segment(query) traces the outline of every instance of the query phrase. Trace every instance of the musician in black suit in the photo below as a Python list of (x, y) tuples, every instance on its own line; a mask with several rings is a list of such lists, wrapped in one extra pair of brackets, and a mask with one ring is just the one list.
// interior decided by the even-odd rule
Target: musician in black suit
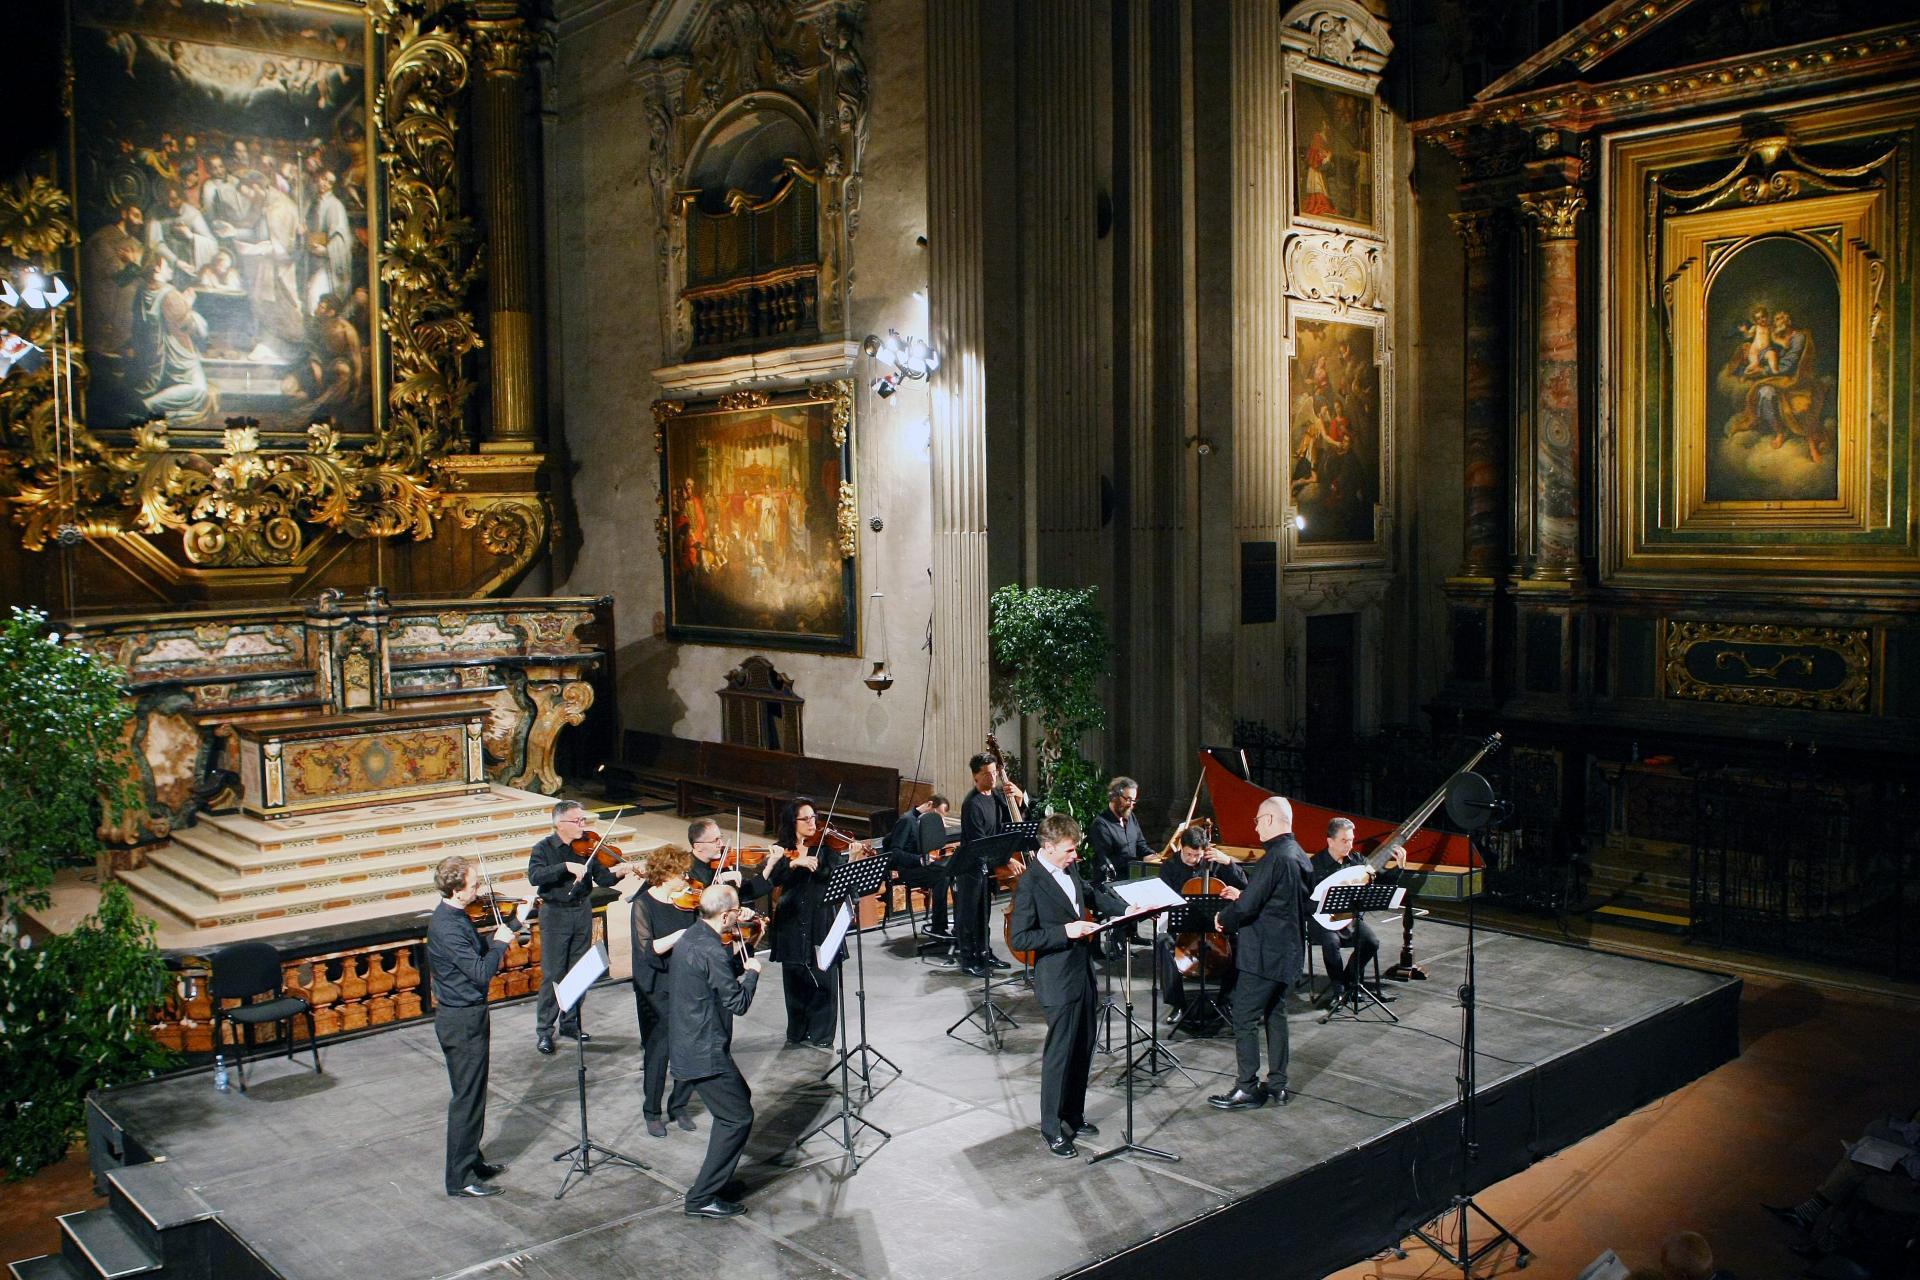
[[(1330, 985), (1317, 1003), (1337, 1004), (1347, 990), (1362, 983), (1366, 968), (1380, 949), (1380, 941), (1363, 916), (1357, 915), (1340, 930), (1329, 930), (1315, 920), (1308, 923), (1313, 942), (1320, 947)], [(1311, 856), (1312, 875), (1308, 891), (1317, 890), (1321, 883), (1345, 867), (1365, 865), (1367, 859), (1353, 850), (1355, 830), (1352, 820), (1337, 816), (1328, 822), (1326, 849)], [(1384, 870), (1369, 878), (1390, 884), (1398, 878), (1399, 858), (1397, 852), (1386, 860)], [(1350, 943), (1351, 955), (1342, 968), (1342, 942)]]
[[(1302, 976), (1305, 952), (1303, 926), (1311, 864), (1292, 834), (1292, 809), (1284, 797), (1270, 796), (1261, 802), (1254, 821), (1265, 852), (1248, 877), (1248, 886), (1218, 914), (1218, 928), (1235, 934), (1238, 975), (1231, 1003), (1239, 1077), (1231, 1093), (1210, 1097), (1209, 1104), (1225, 1110), (1260, 1108), (1269, 1098), (1285, 1105), (1289, 1047), (1285, 996)], [(1260, 1043), (1264, 1027), (1269, 1073), (1264, 1087), (1260, 1079)]]
[(691, 1216), (723, 1218), (745, 1213), (745, 1206), (722, 1196), (746, 1145), (754, 1117), (750, 1089), (730, 1055), (733, 1018), (746, 1014), (756, 989), (762, 962), (749, 954), (744, 960), (744, 972), (736, 977), (733, 954), (719, 935), (739, 914), (739, 900), (732, 886), (714, 884), (701, 894), (699, 916), (672, 949), (669, 965), (670, 1013), (670, 1066), (675, 1079), (689, 1082), (710, 1114), (711, 1133), (705, 1161), (684, 1197), (684, 1211)]
[[(1177, 855), (1164, 860), (1159, 869), (1159, 878), (1176, 892), (1182, 892), (1189, 881), (1203, 875), (1203, 864), (1210, 866), (1214, 886), (1212, 891), (1230, 900), (1246, 887), (1248, 878), (1231, 856), (1213, 847), (1206, 827), (1194, 825), (1183, 830), (1177, 843)], [(1162, 1000), (1167, 1008), (1166, 1021), (1178, 1025), (1186, 1006), (1184, 978), (1176, 959), (1175, 938), (1163, 933), (1158, 940), (1158, 963)], [(1213, 978), (1216, 991), (1224, 997), (1236, 976), (1230, 966), (1227, 971)]]
[(560, 801), (553, 809), (553, 832), (536, 844), (531, 852), (527, 880), (539, 892), (542, 981), (536, 1005), (536, 1047), (541, 1054), (553, 1054), (556, 1018), (560, 1035), (589, 1042), (592, 1036), (581, 1027), (582, 1000), (563, 1016), (559, 1013), (555, 986), (592, 945), (593, 927), (592, 891), (596, 886), (613, 888), (618, 878), (638, 875), (637, 868), (625, 863), (613, 871), (572, 853), (571, 843), (588, 833), (586, 808), (576, 801)]
[(936, 794), (899, 818), (885, 842), (888, 857), (902, 884), (925, 891), (929, 900), (928, 935), (938, 940), (951, 941), (953, 936), (948, 927), (948, 895), (951, 879), (948, 863), (941, 855), (948, 843), (946, 821), (951, 804), (945, 796)]
[(731, 864), (726, 871), (717, 871), (719, 864), (727, 858), (729, 851), (723, 834), (717, 822), (711, 818), (699, 818), (688, 825), (688, 840), (690, 852), (688, 879), (695, 887), (703, 889), (717, 880), (734, 887), (743, 903), (756, 901), (770, 893), (772, 886), (767, 877), (777, 866), (778, 853), (770, 854), (761, 871), (750, 872)]
[(490, 1061), (489, 987), (515, 934), (506, 924), (498, 924), (484, 943), (465, 910), (479, 893), (479, 871), (471, 860), (455, 855), (443, 859), (436, 868), (435, 883), (442, 897), (430, 917), (427, 935), (427, 958), (433, 986), (435, 1033), (443, 1052), (451, 1086), (447, 1123), (445, 1190), (451, 1196), (478, 1198), (500, 1194), (502, 1189), (489, 1184), (505, 1167), (486, 1163), (481, 1152)]
[(989, 870), (969, 847), (1012, 822), (1008, 799), (1023, 803), (1027, 797), (1013, 782), (999, 777), (992, 755), (982, 752), (970, 758), (974, 790), (963, 800), (961, 842), (951, 862), (954, 901), (955, 951), (963, 969), (974, 977), (985, 977), (988, 970), (1012, 967), (992, 952), (987, 929)]
[(1088, 872), (1101, 880), (1125, 881), (1130, 878), (1133, 863), (1146, 858), (1157, 852), (1146, 840), (1135, 812), (1138, 798), (1138, 784), (1134, 779), (1120, 775), (1108, 783), (1109, 806), (1094, 816), (1089, 824), (1088, 837), (1093, 854)]
[(1008, 934), (1012, 948), (1035, 953), (1031, 977), (1048, 1026), (1043, 1055), (1040, 1121), (1050, 1152), (1061, 1157), (1075, 1156), (1074, 1136), (1098, 1134), (1086, 1120), (1084, 1106), (1093, 1049), (1098, 999), (1094, 976), (1095, 944), (1088, 938), (1095, 926), (1083, 917), (1089, 908), (1110, 916), (1126, 915), (1128, 904), (1108, 886), (1085, 884), (1076, 869), (1081, 830), (1071, 817), (1055, 813), (1039, 823), (1040, 848), (1015, 889)]

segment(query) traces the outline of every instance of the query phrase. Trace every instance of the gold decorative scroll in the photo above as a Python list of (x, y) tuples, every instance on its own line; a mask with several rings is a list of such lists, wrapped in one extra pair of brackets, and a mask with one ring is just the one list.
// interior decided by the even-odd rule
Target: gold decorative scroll
[(1753, 624), (1671, 621), (1665, 625), (1664, 681), (1667, 697), (1753, 706), (1848, 712), (1867, 711), (1871, 669), (1871, 638), (1868, 630)]

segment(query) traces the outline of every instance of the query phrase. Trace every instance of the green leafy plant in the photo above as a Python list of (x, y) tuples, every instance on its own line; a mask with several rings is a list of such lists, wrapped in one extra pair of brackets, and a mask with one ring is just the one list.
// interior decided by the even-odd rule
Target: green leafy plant
[(1029, 781), (1056, 811), (1069, 811), (1085, 823), (1105, 802), (1104, 781), (1097, 763), (1086, 759), (1081, 750), (1084, 735), (1105, 728), (1104, 683), (1110, 674), (1111, 645), (1106, 619), (1096, 603), (1097, 588), (1069, 589), (1005, 586), (990, 597), (989, 640), (995, 678), (994, 702), (1001, 716), (1033, 716), (1041, 733), (1035, 751), (1037, 774)]
[(97, 832), (102, 803), (117, 813), (136, 802), (135, 785), (122, 760), (121, 732), (130, 714), (120, 671), (62, 643), (46, 627), (45, 614), (15, 607), (0, 629), (0, 937), (12, 937), (18, 911), (45, 906), (56, 869), (91, 858), (98, 846)]
[(147, 1077), (173, 1064), (177, 1059), (149, 1035), (149, 1016), (164, 1000), (169, 977), (164, 958), (153, 943), (153, 923), (137, 914), (124, 887), (114, 882), (103, 890), (97, 912), (69, 932), (32, 946), (26, 937), (0, 944), (0, 1077), (9, 1083), (0, 1100), (0, 1160), (9, 1178), (23, 1177), (62, 1157), (83, 1123), (87, 1091)]

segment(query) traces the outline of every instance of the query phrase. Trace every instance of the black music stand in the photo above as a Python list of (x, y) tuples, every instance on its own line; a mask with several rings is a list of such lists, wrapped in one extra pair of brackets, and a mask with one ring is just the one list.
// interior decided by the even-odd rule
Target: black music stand
[[(870, 1129), (881, 1136), (882, 1145), (891, 1139), (891, 1133), (861, 1116), (851, 1103), (851, 1060), (854, 1050), (848, 1046), (848, 1025), (844, 995), (844, 963), (837, 960), (833, 965), (838, 991), (841, 1050), (837, 1067), (840, 1073), (840, 1106), (834, 1113), (796, 1140), (796, 1147), (818, 1133), (842, 1148), (851, 1163), (850, 1172), (858, 1172), (860, 1161), (854, 1143), (855, 1126)], [(843, 908), (849, 911), (856, 910), (851, 901)], [(841, 1131), (837, 1137), (832, 1130), (837, 1123)], [(851, 924), (857, 926), (857, 917)]]
[[(978, 858), (978, 874), (982, 877), (981, 910), (981, 939), (983, 952), (991, 954), (991, 945), (987, 933), (990, 899), (987, 887), (993, 869), (1006, 864), (1012, 857), (1038, 848), (1037, 821), (1008, 824), (992, 835), (974, 841), (968, 850)], [(989, 966), (982, 977), (979, 1001), (960, 1019), (946, 1029), (946, 1035), (970, 1043), (954, 1033), (962, 1026), (972, 1021), (986, 1033), (988, 1043), (980, 1046), (990, 1052), (998, 1052), (1002, 1046), (1000, 1024), (1018, 1027), (1019, 1023), (994, 1002), (992, 970)]]
[[(1219, 1026), (1230, 1021), (1229, 1013), (1220, 1006), (1217, 991), (1208, 991), (1204, 960), (1196, 966), (1199, 988), (1197, 996), (1190, 999), (1180, 1018), (1173, 1026), (1170, 1036), (1184, 1030), (1196, 1038), (1210, 1037)], [(1217, 893), (1189, 896), (1186, 907), (1169, 914), (1168, 933), (1212, 932), (1218, 915), (1226, 906), (1226, 899)]]
[[(1123, 1071), (1130, 1081), (1135, 1072), (1144, 1072), (1156, 1085), (1160, 1073), (1176, 1069), (1196, 1088), (1200, 1083), (1185, 1070), (1178, 1055), (1161, 1043), (1158, 1033), (1159, 1019), (1159, 976), (1156, 969), (1150, 985), (1150, 1015), (1147, 1025), (1148, 1044), (1138, 1053), (1131, 1055)], [(1131, 946), (1125, 962), (1128, 967), (1128, 1000), (1126, 1018), (1130, 1037), (1137, 1024), (1131, 1015)], [(1158, 962), (1162, 915), (1156, 913), (1152, 921), (1153, 937), (1152, 952)]]
[(864, 979), (864, 931), (859, 928), (859, 900), (880, 892), (884, 887), (889, 864), (883, 854), (841, 864), (830, 876), (824, 897), (828, 903), (844, 899), (848, 901), (854, 917), (852, 927), (857, 974), (856, 996), (858, 1001), (860, 1042), (856, 1045), (842, 1048), (838, 1060), (821, 1073), (820, 1079), (826, 1079), (857, 1053), (862, 1061), (858, 1071), (867, 1098), (873, 1095), (871, 1080), (872, 1060), (876, 1059), (893, 1069), (897, 1076), (904, 1074), (898, 1064), (869, 1044)]
[[(1094, 1164), (1129, 1152), (1178, 1163), (1179, 1155), (1135, 1142), (1135, 1064), (1130, 1061), (1127, 1069), (1122, 1072), (1126, 1100), (1126, 1116), (1121, 1142), (1113, 1148), (1090, 1156), (1087, 1163)], [(1125, 1021), (1128, 1029), (1126, 1051), (1131, 1060), (1133, 1055), (1134, 1035), (1137, 1025), (1132, 1016), (1133, 998), (1132, 947), (1126, 944), (1123, 948), (1124, 955)], [(1146, 916), (1152, 916), (1157, 930), (1159, 916), (1174, 908), (1161, 907), (1121, 917), (1100, 927), (1096, 933), (1134, 922)]]
[[(1378, 883), (1328, 886), (1321, 904), (1321, 914), (1340, 915), (1398, 909), (1406, 891), (1397, 885)], [(1400, 1020), (1385, 1004), (1376, 993), (1365, 986), (1365, 973), (1360, 973), (1355, 982), (1348, 984), (1340, 999), (1332, 1004), (1318, 1021), (1324, 1025), (1338, 1017), (1347, 1021), (1363, 1021), (1363, 1000), (1376, 1013), (1397, 1024)], [(1331, 981), (1338, 981), (1338, 975), (1329, 975)]]
[[(563, 1197), (576, 1177), (584, 1177), (609, 1164), (618, 1164), (642, 1171), (651, 1169), (646, 1163), (591, 1140), (589, 1135), (587, 1105), (587, 1079), (583, 1037), (575, 1035), (579, 1119), (579, 1139), (577, 1143), (552, 1157), (553, 1161), (569, 1160), (570, 1164), (554, 1200)], [(563, 1015), (574, 1008), (588, 987), (608, 970), (608, 959), (604, 944), (594, 944), (556, 986), (556, 997)]]

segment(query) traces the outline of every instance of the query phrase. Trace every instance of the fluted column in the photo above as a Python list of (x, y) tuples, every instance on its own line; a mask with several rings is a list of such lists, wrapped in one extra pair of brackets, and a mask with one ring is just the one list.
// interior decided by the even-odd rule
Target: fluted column
[(986, 284), (984, 266), (986, 207), (982, 74), (983, 0), (943, 0), (926, 8), (930, 338), (942, 355), (942, 367), (931, 382), (932, 567), (934, 609), (930, 727), (932, 781), (949, 795), (965, 795), (967, 757), (979, 749), (989, 723), (987, 617), (989, 587), (986, 488)]
[(489, 405), (481, 445), (482, 452), (532, 452), (538, 445), (535, 375), (530, 167), (525, 131), (528, 86), (527, 62), (538, 40), (512, 3), (483, 4), (470, 26), (480, 74), (473, 87), (475, 159), (480, 178), (488, 303)]
[(1463, 557), (1460, 578), (1496, 579), (1505, 572), (1509, 539), (1506, 492), (1506, 445), (1509, 382), (1503, 224), (1493, 210), (1475, 210), (1452, 215), (1453, 226), (1465, 244), (1464, 324), (1465, 328), (1463, 434)]
[(1286, 312), (1282, 250), (1289, 214), (1285, 206), (1284, 167), (1291, 158), (1275, 141), (1288, 136), (1284, 107), (1285, 56), (1281, 5), (1240, 0), (1233, 5), (1230, 81), (1233, 108), (1232, 153), (1233, 393), (1234, 525), (1241, 530), (1273, 536), (1285, 522), (1289, 490), (1282, 377), (1285, 362)]
[(1578, 223), (1586, 198), (1577, 187), (1565, 187), (1524, 196), (1520, 206), (1535, 226), (1536, 366), (1532, 452), (1534, 500), (1531, 579), (1552, 582), (1577, 580), (1581, 575), (1579, 552), (1579, 386)]

